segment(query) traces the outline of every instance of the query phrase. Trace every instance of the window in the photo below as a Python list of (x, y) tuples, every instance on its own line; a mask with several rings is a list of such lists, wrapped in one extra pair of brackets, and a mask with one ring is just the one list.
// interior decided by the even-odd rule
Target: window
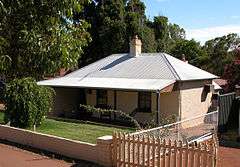
[(138, 97), (138, 107), (140, 112), (151, 112), (151, 92), (139, 92)]
[(103, 108), (107, 106), (107, 90), (97, 90), (97, 107)]

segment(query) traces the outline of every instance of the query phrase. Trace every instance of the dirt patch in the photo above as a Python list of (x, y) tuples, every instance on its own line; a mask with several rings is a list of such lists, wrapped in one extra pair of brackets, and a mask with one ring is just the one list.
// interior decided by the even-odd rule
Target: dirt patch
[(218, 163), (218, 167), (239, 167), (240, 161), (240, 149), (234, 148), (224, 147), (220, 147), (219, 150)]

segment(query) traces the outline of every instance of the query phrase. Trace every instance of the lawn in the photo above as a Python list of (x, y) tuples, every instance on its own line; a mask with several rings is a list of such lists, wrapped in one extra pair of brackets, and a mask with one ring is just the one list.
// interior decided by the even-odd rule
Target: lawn
[[(96, 143), (96, 139), (99, 137), (106, 135), (111, 135), (115, 131), (128, 132), (132, 132), (135, 130), (131, 128), (117, 127), (111, 127), (110, 125), (106, 124), (98, 124), (81, 122), (77, 123), (67, 122), (51, 119), (46, 119), (41, 126), (37, 127), (36, 130), (38, 132), (44, 133), (66, 138), (76, 140), (92, 143)], [(3, 124), (4, 114), (3, 112), (0, 112), (0, 124)]]
[(39, 127), (37, 127), (37, 132), (54, 135), (66, 138), (92, 143), (96, 143), (96, 139), (99, 137), (106, 135), (112, 135), (113, 131), (131, 132), (135, 130), (128, 128), (111, 127), (106, 124), (101, 124), (97, 125), (89, 123), (72, 123), (60, 121), (58, 121), (51, 119), (46, 119), (43, 124)]
[(0, 124), (3, 124), (4, 122), (4, 113), (0, 111)]

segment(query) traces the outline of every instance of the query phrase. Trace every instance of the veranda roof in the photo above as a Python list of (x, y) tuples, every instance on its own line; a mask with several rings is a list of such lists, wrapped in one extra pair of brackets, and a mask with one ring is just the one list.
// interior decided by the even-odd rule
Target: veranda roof
[(99, 89), (97, 88), (107, 89), (128, 90), (150, 91), (154, 91), (161, 90), (170, 85), (176, 82), (174, 81), (176, 80), (158, 79), (137, 79), (117, 78), (80, 78), (64, 77), (60, 77), (62, 78), (57, 78), (49, 80), (43, 81), (38, 82), (39, 85), (42, 85), (56, 87), (62, 87), (83, 88), (94, 88)]

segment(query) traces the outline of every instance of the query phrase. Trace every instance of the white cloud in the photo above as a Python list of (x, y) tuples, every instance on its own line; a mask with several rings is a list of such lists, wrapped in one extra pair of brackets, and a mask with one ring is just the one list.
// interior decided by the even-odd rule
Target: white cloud
[(229, 18), (234, 19), (239, 19), (240, 17), (240, 16), (236, 15), (234, 15)]
[(212, 39), (216, 37), (218, 37), (229, 34), (230, 33), (238, 33), (240, 36), (240, 25), (223, 25), (225, 26), (209, 27), (208, 28), (192, 29), (186, 30), (186, 33), (187, 39), (192, 39), (192, 38), (196, 39), (196, 40), (201, 42), (202, 44), (206, 41)]

